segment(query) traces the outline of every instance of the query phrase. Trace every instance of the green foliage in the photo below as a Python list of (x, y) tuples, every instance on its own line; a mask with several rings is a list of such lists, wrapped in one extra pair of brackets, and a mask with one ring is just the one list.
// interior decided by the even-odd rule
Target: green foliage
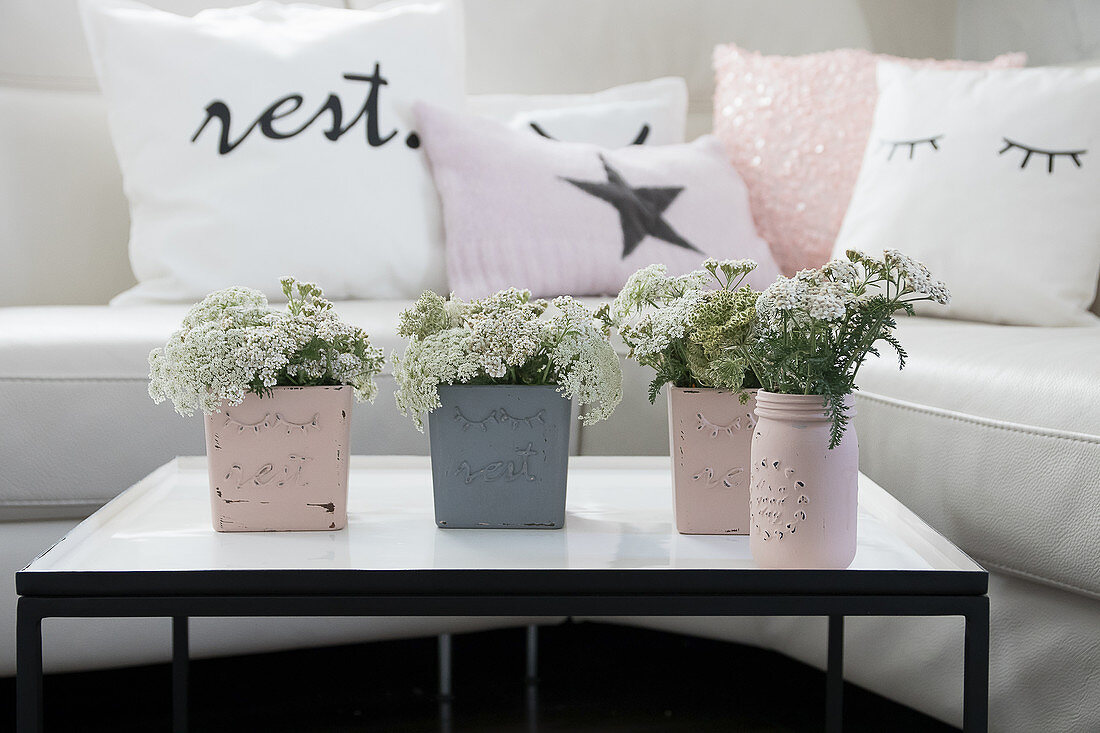
[(701, 269), (683, 276), (671, 277), (663, 265), (651, 265), (633, 274), (614, 302), (600, 309), (596, 314), (607, 326), (616, 328), (630, 350), (629, 357), (655, 371), (649, 390), (649, 400), (654, 403), (665, 383), (680, 387), (713, 387), (736, 391), (760, 385), (752, 366), (742, 352), (754, 336), (756, 292), (742, 284), (746, 275), (757, 266), (752, 260), (718, 261), (708, 258)]

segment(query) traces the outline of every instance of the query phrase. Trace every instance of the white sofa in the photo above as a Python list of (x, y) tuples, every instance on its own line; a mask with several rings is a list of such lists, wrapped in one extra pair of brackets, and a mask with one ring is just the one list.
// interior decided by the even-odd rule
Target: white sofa
[[(72, 4), (8, 0), (0, 10), (0, 307), (0, 380), (0, 570), (9, 578), (0, 598), (0, 676), (14, 672), (14, 594), (12, 573), (105, 500), (176, 454), (202, 454), (202, 425), (151, 403), (146, 394), (146, 356), (177, 324), (186, 306), (113, 309), (101, 304), (132, 282), (125, 255), (126, 206), (87, 56)], [(898, 331), (913, 358), (902, 374), (890, 360), (868, 363), (861, 374), (857, 421), (863, 470), (992, 570), (991, 711), (993, 730), (1100, 731), (1100, 565), (1089, 551), (1100, 543), (1100, 521), (1094, 508), (1100, 473), (1100, 328), (1032, 329), (911, 318)], [(710, 47), (730, 40), (768, 52), (796, 53), (850, 45), (909, 55), (951, 56), (957, 46), (943, 29), (971, 17), (950, 0), (928, 0), (917, 10), (903, 2), (768, 3), (763, 0), (664, 2), (635, 0), (510, 2), (466, 0), (471, 92), (568, 92), (676, 73), (687, 77), (692, 94), (691, 129), (697, 133), (709, 127)], [(846, 671), (850, 680), (957, 724), (961, 707), (961, 620), (858, 618), (848, 625)], [(383, 619), (235, 621), (212, 619), (196, 622), (192, 643), (198, 656), (483, 628), (525, 619)], [(46, 621), (46, 667), (55, 670), (130, 664), (168, 658), (168, 626), (160, 620)], [(578, 430), (574, 450), (589, 454), (667, 454), (665, 408), (645, 401), (646, 373), (627, 364), (626, 400), (610, 421)], [(615, 620), (756, 644), (823, 666), (825, 632), (818, 619), (679, 619)], [(365, 453), (424, 453), (428, 443), (392, 406), (392, 378), (383, 375), (378, 406), (355, 411), (354, 450)], [(393, 329), (403, 301), (339, 303), (340, 314), (365, 327), (388, 352), (399, 345)], [(180, 11), (206, 3), (181, 1), (156, 3)]]

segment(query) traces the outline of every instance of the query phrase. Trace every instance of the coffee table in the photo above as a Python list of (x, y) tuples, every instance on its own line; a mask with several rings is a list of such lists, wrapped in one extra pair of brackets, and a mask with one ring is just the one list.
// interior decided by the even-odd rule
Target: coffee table
[(173, 691), (175, 729), (186, 729), (188, 617), (210, 616), (368, 616), (437, 615), (596, 616), (652, 615), (829, 616), (826, 730), (841, 730), (843, 617), (850, 615), (964, 617), (964, 730), (973, 733), (987, 728), (989, 607), (987, 572), (872, 481), (861, 476), (859, 490), (858, 552), (849, 570), (760, 570), (751, 561), (747, 537), (679, 535), (672, 526), (670, 469), (667, 457), (578, 457), (570, 460), (567, 524), (563, 530), (438, 529), (434, 524), (430, 464), (423, 456), (354, 457), (351, 463), (348, 529), (338, 532), (218, 534), (211, 529), (205, 458), (176, 458), (115, 498), (15, 575), (18, 593), (17, 672), (19, 732), (36, 733), (42, 729), (42, 619), (57, 617), (171, 617), (173, 621)]

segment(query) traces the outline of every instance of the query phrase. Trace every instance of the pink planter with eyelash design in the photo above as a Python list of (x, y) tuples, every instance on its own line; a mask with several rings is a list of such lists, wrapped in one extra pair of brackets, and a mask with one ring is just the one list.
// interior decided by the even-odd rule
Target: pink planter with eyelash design
[(267, 397), (248, 394), (239, 406), (222, 405), (221, 412), (205, 416), (205, 422), (213, 528), (221, 532), (320, 530), (343, 530), (347, 522), (348, 451), (353, 388), (346, 386), (275, 387)]
[(749, 534), (749, 507), (750, 443), (754, 425), (755, 390), (746, 390), (749, 402), (742, 404), (739, 393), (711, 388), (681, 388), (669, 386), (668, 390), (670, 441), (674, 495), (674, 513), (677, 530), (684, 534)]

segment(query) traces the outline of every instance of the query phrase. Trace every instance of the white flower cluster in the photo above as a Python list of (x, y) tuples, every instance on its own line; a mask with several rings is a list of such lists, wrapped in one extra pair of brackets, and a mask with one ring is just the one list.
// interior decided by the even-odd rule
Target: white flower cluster
[(835, 259), (814, 270), (802, 270), (792, 278), (780, 277), (762, 293), (757, 303), (757, 311), (763, 325), (772, 330), (806, 326), (815, 322), (830, 324), (844, 320), (853, 310), (872, 298), (885, 296), (903, 303), (909, 300), (904, 296), (913, 295), (941, 304), (950, 303), (950, 292), (943, 282), (934, 278), (925, 265), (898, 250), (886, 249), (882, 258), (876, 258), (854, 250), (846, 252), (848, 259)]
[(586, 424), (608, 417), (622, 399), (622, 375), (618, 359), (603, 330), (597, 326), (590, 311), (572, 298), (562, 297), (551, 302), (530, 299), (529, 291), (508, 289), (484, 299), (466, 302), (425, 292), (414, 306), (402, 313), (399, 333), (411, 339), (402, 357), (394, 356), (397, 404), (403, 414), (411, 416), (422, 431), (424, 415), (440, 406), (438, 386), (448, 384), (555, 384), (562, 393), (584, 405), (595, 405), (583, 416)]
[(556, 372), (560, 391), (576, 400), (582, 405), (594, 405), (584, 414), (583, 421), (587, 425), (609, 417), (622, 400), (622, 372), (618, 357), (610, 343), (606, 332), (595, 323), (592, 311), (572, 298), (563, 296), (555, 299), (553, 305), (557, 312), (545, 322), (544, 338), (549, 335), (549, 360)]
[(341, 321), (319, 288), (309, 283), (298, 283), (288, 278), (282, 282), (289, 301), (287, 312), (272, 309), (261, 292), (245, 288), (230, 288), (212, 293), (190, 309), (182, 323), (163, 348), (154, 349), (149, 355), (150, 373), (149, 394), (157, 404), (170, 399), (179, 413), (190, 416), (198, 409), (208, 414), (219, 412), (222, 403), (239, 404), (247, 393), (261, 393), (279, 385), (351, 385), (358, 400), (373, 401), (378, 391), (373, 379), (383, 365), (383, 351), (372, 347), (364, 330)]
[(632, 322), (622, 322), (619, 328), (622, 339), (631, 346), (632, 356), (640, 361), (645, 361), (661, 354), (675, 342), (687, 336), (688, 326), (705, 297), (707, 291), (700, 289), (691, 289), (679, 297), (665, 301), (662, 306), (646, 312)]
[(909, 256), (895, 249), (885, 249), (884, 254), (884, 262), (887, 267), (896, 269), (900, 276), (901, 282), (906, 291), (926, 296), (932, 301), (942, 305), (947, 305), (950, 301), (950, 292), (946, 285), (943, 281), (934, 278), (931, 272), (924, 264)]
[(541, 351), (544, 334), (543, 325), (538, 319), (547, 309), (547, 302), (539, 299), (531, 303), (528, 292), (512, 288), (497, 293), (481, 301), (476, 301), (467, 308), (464, 317), (464, 325), (467, 330), (467, 347), (470, 354), (486, 374), (495, 379), (504, 379), (510, 370), (525, 365)]
[(849, 271), (850, 262), (835, 261), (820, 270), (802, 270), (791, 278), (781, 276), (761, 294), (757, 301), (757, 313), (761, 323), (768, 329), (780, 329), (786, 324), (805, 325), (812, 321), (837, 322), (846, 316), (849, 306), (857, 302), (857, 296), (853, 288), (853, 281), (858, 275), (853, 266)]
[(657, 308), (690, 292), (701, 291), (707, 288), (709, 276), (705, 270), (697, 270), (678, 277), (668, 277), (666, 265), (660, 264), (652, 264), (637, 271), (630, 276), (611, 306), (610, 315), (616, 324), (627, 323), (631, 317), (650, 308)]

